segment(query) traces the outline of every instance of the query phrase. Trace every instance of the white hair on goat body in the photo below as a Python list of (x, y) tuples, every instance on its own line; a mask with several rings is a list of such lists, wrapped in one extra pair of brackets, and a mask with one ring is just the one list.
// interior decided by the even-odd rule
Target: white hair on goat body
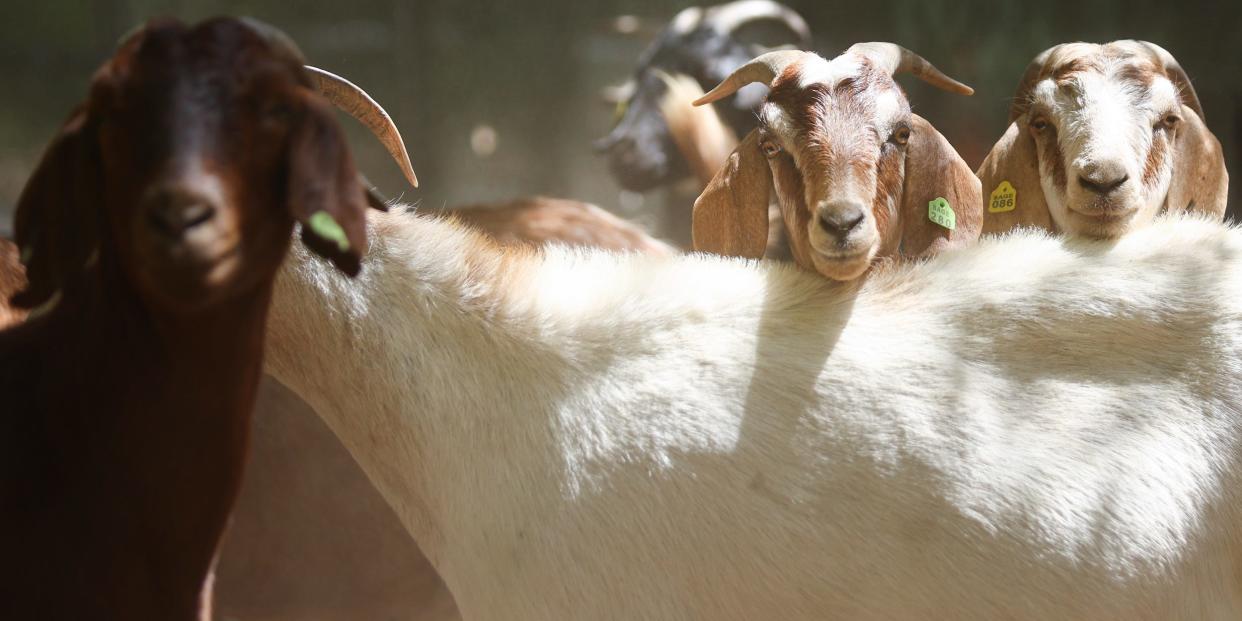
[(1056, 239), (1028, 230), (914, 263), (887, 266), (853, 283), (831, 283), (788, 266), (700, 255), (657, 259), (559, 248), (504, 253), (476, 234), (435, 218), (374, 213), (367, 268), (351, 283), (297, 247), (278, 281), (268, 331), (267, 369), (313, 404), (392, 503), (470, 619), (887, 619), (900, 618), (1019, 619), (1235, 619), (1242, 615), (1241, 497), (1242, 231), (1196, 220), (1167, 220), (1112, 243)]
[(1158, 213), (1192, 211), (1220, 216), (1224, 214), (1228, 177), (1219, 143), (1205, 126), (1199, 101), (1184, 71), (1164, 49), (1142, 41), (1119, 41), (1103, 45), (1072, 43), (1051, 47), (1030, 64), (1018, 87), (1010, 114), (1011, 128), (996, 145), (979, 170), (986, 194), (997, 190), (1006, 180), (1016, 195), (1008, 204), (989, 209), (983, 232), (1002, 232), (1015, 226), (1028, 225), (1093, 237), (1116, 237), (1150, 222)]

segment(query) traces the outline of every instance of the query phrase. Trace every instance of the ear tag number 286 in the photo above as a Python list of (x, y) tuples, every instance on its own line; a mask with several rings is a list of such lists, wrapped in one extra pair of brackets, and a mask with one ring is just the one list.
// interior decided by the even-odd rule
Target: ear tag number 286
[(930, 221), (943, 227), (950, 230), (954, 230), (956, 221), (955, 214), (948, 201), (942, 197), (939, 197), (929, 202), (928, 215)]

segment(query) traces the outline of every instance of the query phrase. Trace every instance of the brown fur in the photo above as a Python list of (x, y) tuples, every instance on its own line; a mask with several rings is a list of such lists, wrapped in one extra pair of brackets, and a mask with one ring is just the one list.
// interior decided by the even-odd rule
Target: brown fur
[[(759, 216), (759, 205), (766, 205), (768, 192), (775, 186), (795, 262), (807, 269), (816, 270), (806, 232), (814, 216), (807, 205), (820, 203), (831, 182), (849, 174), (857, 187), (875, 186), (870, 208), (881, 238), (877, 257), (897, 256), (914, 257), (930, 255), (952, 246), (971, 243), (978, 236), (983, 215), (977, 178), (937, 131), (917, 115), (908, 115), (912, 143), (904, 147), (838, 132), (843, 119), (868, 115), (869, 96), (893, 88), (904, 102), (904, 95), (888, 75), (875, 69), (864, 59), (862, 72), (833, 84), (799, 85), (802, 67), (797, 62), (786, 68), (774, 81), (767, 101), (784, 109), (790, 120), (799, 166), (787, 152), (766, 159), (759, 146), (768, 129), (762, 127), (746, 137), (696, 203), (694, 218), (695, 249), (722, 254), (758, 258), (758, 240), (766, 234), (766, 223)], [(928, 203), (939, 195), (947, 199), (957, 215), (957, 228), (950, 232), (927, 219)]]
[[(249, 417), (261, 371), (264, 324), (273, 281), (299, 210), (354, 210), (359, 222), (366, 205), (334, 117), (315, 105), (300, 64), (269, 45), (250, 25), (222, 18), (188, 28), (176, 22), (154, 22), (128, 39), (95, 76), (89, 96), (59, 132), (23, 191), (16, 214), (16, 241), (29, 252), (27, 288), (13, 299), (18, 305), (53, 304), (44, 314), (0, 334), (0, 391), (7, 401), (0, 419), (0, 548), (6, 552), (0, 587), (6, 619), (63, 619), (192, 620), (209, 615), (210, 568), (240, 481), (248, 439)], [(211, 204), (213, 217), (195, 231), (219, 232), (213, 243), (236, 241), (238, 252), (208, 258), (210, 279), (178, 254), (164, 255), (148, 201), (167, 188), (190, 189), (198, 174), (163, 164), (187, 159), (206, 162), (226, 189)], [(317, 177), (338, 203), (318, 206), (313, 195), (290, 207), (284, 182)], [(289, 115), (261, 116), (239, 99), (286, 107)], [(176, 235), (168, 245), (186, 252), (217, 247)], [(328, 254), (346, 262), (365, 249), (359, 244)], [(366, 231), (348, 228), (352, 218), (340, 217), (351, 240)], [(291, 157), (291, 148), (316, 150), (314, 157)]]
[(594, 205), (572, 200), (541, 197), (532, 197), (491, 205), (473, 205), (453, 209), (451, 213), (464, 223), (484, 231), (504, 245), (526, 244), (537, 245), (553, 242), (576, 246), (601, 248), (616, 251), (632, 251), (660, 255), (675, 255), (675, 249), (651, 237), (640, 228)]

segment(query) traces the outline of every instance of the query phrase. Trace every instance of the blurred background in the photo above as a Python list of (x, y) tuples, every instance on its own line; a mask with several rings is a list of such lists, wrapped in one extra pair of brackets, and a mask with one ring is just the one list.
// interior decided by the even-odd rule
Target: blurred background
[[(690, 3), (649, 0), (352, 0), (348, 2), (257, 0), (248, 1), (46, 0), (7, 4), (0, 26), (0, 72), (8, 86), (0, 103), (0, 233), (10, 232), (13, 205), (42, 148), (85, 91), (90, 74), (128, 29), (153, 16), (170, 15), (192, 20), (219, 14), (250, 14), (286, 30), (300, 45), (312, 63), (352, 78), (389, 109), (406, 138), (423, 189), (411, 191), (381, 148), (355, 123), (346, 120), (361, 167), (384, 192), (434, 208), (538, 194), (590, 201), (664, 233), (657, 214), (666, 201), (687, 199), (668, 190), (625, 193), (609, 175), (604, 159), (592, 153), (591, 142), (609, 131), (614, 110), (600, 99), (600, 89), (625, 81), (657, 28)], [(1173, 53), (1191, 77), (1204, 106), (1207, 124), (1223, 143), (1234, 179), (1230, 203), (1237, 206), (1242, 174), (1242, 2), (1160, 2), (1145, 0), (1010, 2), (907, 0), (852, 2), (788, 0), (812, 27), (817, 52), (830, 57), (857, 41), (891, 40), (918, 52), (948, 74), (976, 87), (970, 99), (937, 91), (908, 76), (899, 77), (916, 111), (937, 126), (974, 168), (1004, 130), (1008, 101), (1026, 64), (1042, 50), (1058, 42), (1138, 38), (1158, 43)], [(635, 16), (619, 29), (615, 17)]]

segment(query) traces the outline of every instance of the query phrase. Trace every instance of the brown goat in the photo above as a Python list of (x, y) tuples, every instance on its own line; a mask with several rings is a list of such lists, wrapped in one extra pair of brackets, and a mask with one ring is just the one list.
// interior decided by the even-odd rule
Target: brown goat
[(863, 274), (876, 259), (890, 256), (921, 257), (976, 240), (983, 220), (979, 181), (952, 147), (927, 121), (911, 113), (907, 98), (891, 76), (906, 70), (940, 88), (967, 95), (974, 91), (944, 75), (914, 53), (889, 43), (859, 43), (830, 62), (810, 52), (788, 51), (768, 52), (742, 67), (695, 104), (700, 106), (726, 97), (749, 83), (760, 82), (772, 88), (760, 110), (760, 126), (744, 139), (696, 203), (693, 219), (695, 250), (757, 258), (763, 254), (768, 238), (768, 197), (773, 188), (782, 209), (794, 261), (833, 280), (851, 280)]
[(296, 221), (302, 222), (303, 241), (348, 273), (356, 273), (366, 245), (364, 212), (368, 203), (331, 105), (318, 95), (297, 51), (282, 35), (256, 22), (218, 18), (190, 28), (174, 21), (153, 22), (128, 37), (93, 77), (88, 98), (71, 115), (42, 158), (18, 201), (15, 226), (29, 282), (12, 300), (20, 308), (45, 307), (39, 315), (0, 335), (0, 392), (7, 400), (0, 421), (0, 516), (0, 546), (5, 556), (0, 589), (6, 619), (197, 619), (209, 616), (210, 568), (240, 481), (248, 441), (249, 419), (261, 373), (264, 326), (273, 281)]

